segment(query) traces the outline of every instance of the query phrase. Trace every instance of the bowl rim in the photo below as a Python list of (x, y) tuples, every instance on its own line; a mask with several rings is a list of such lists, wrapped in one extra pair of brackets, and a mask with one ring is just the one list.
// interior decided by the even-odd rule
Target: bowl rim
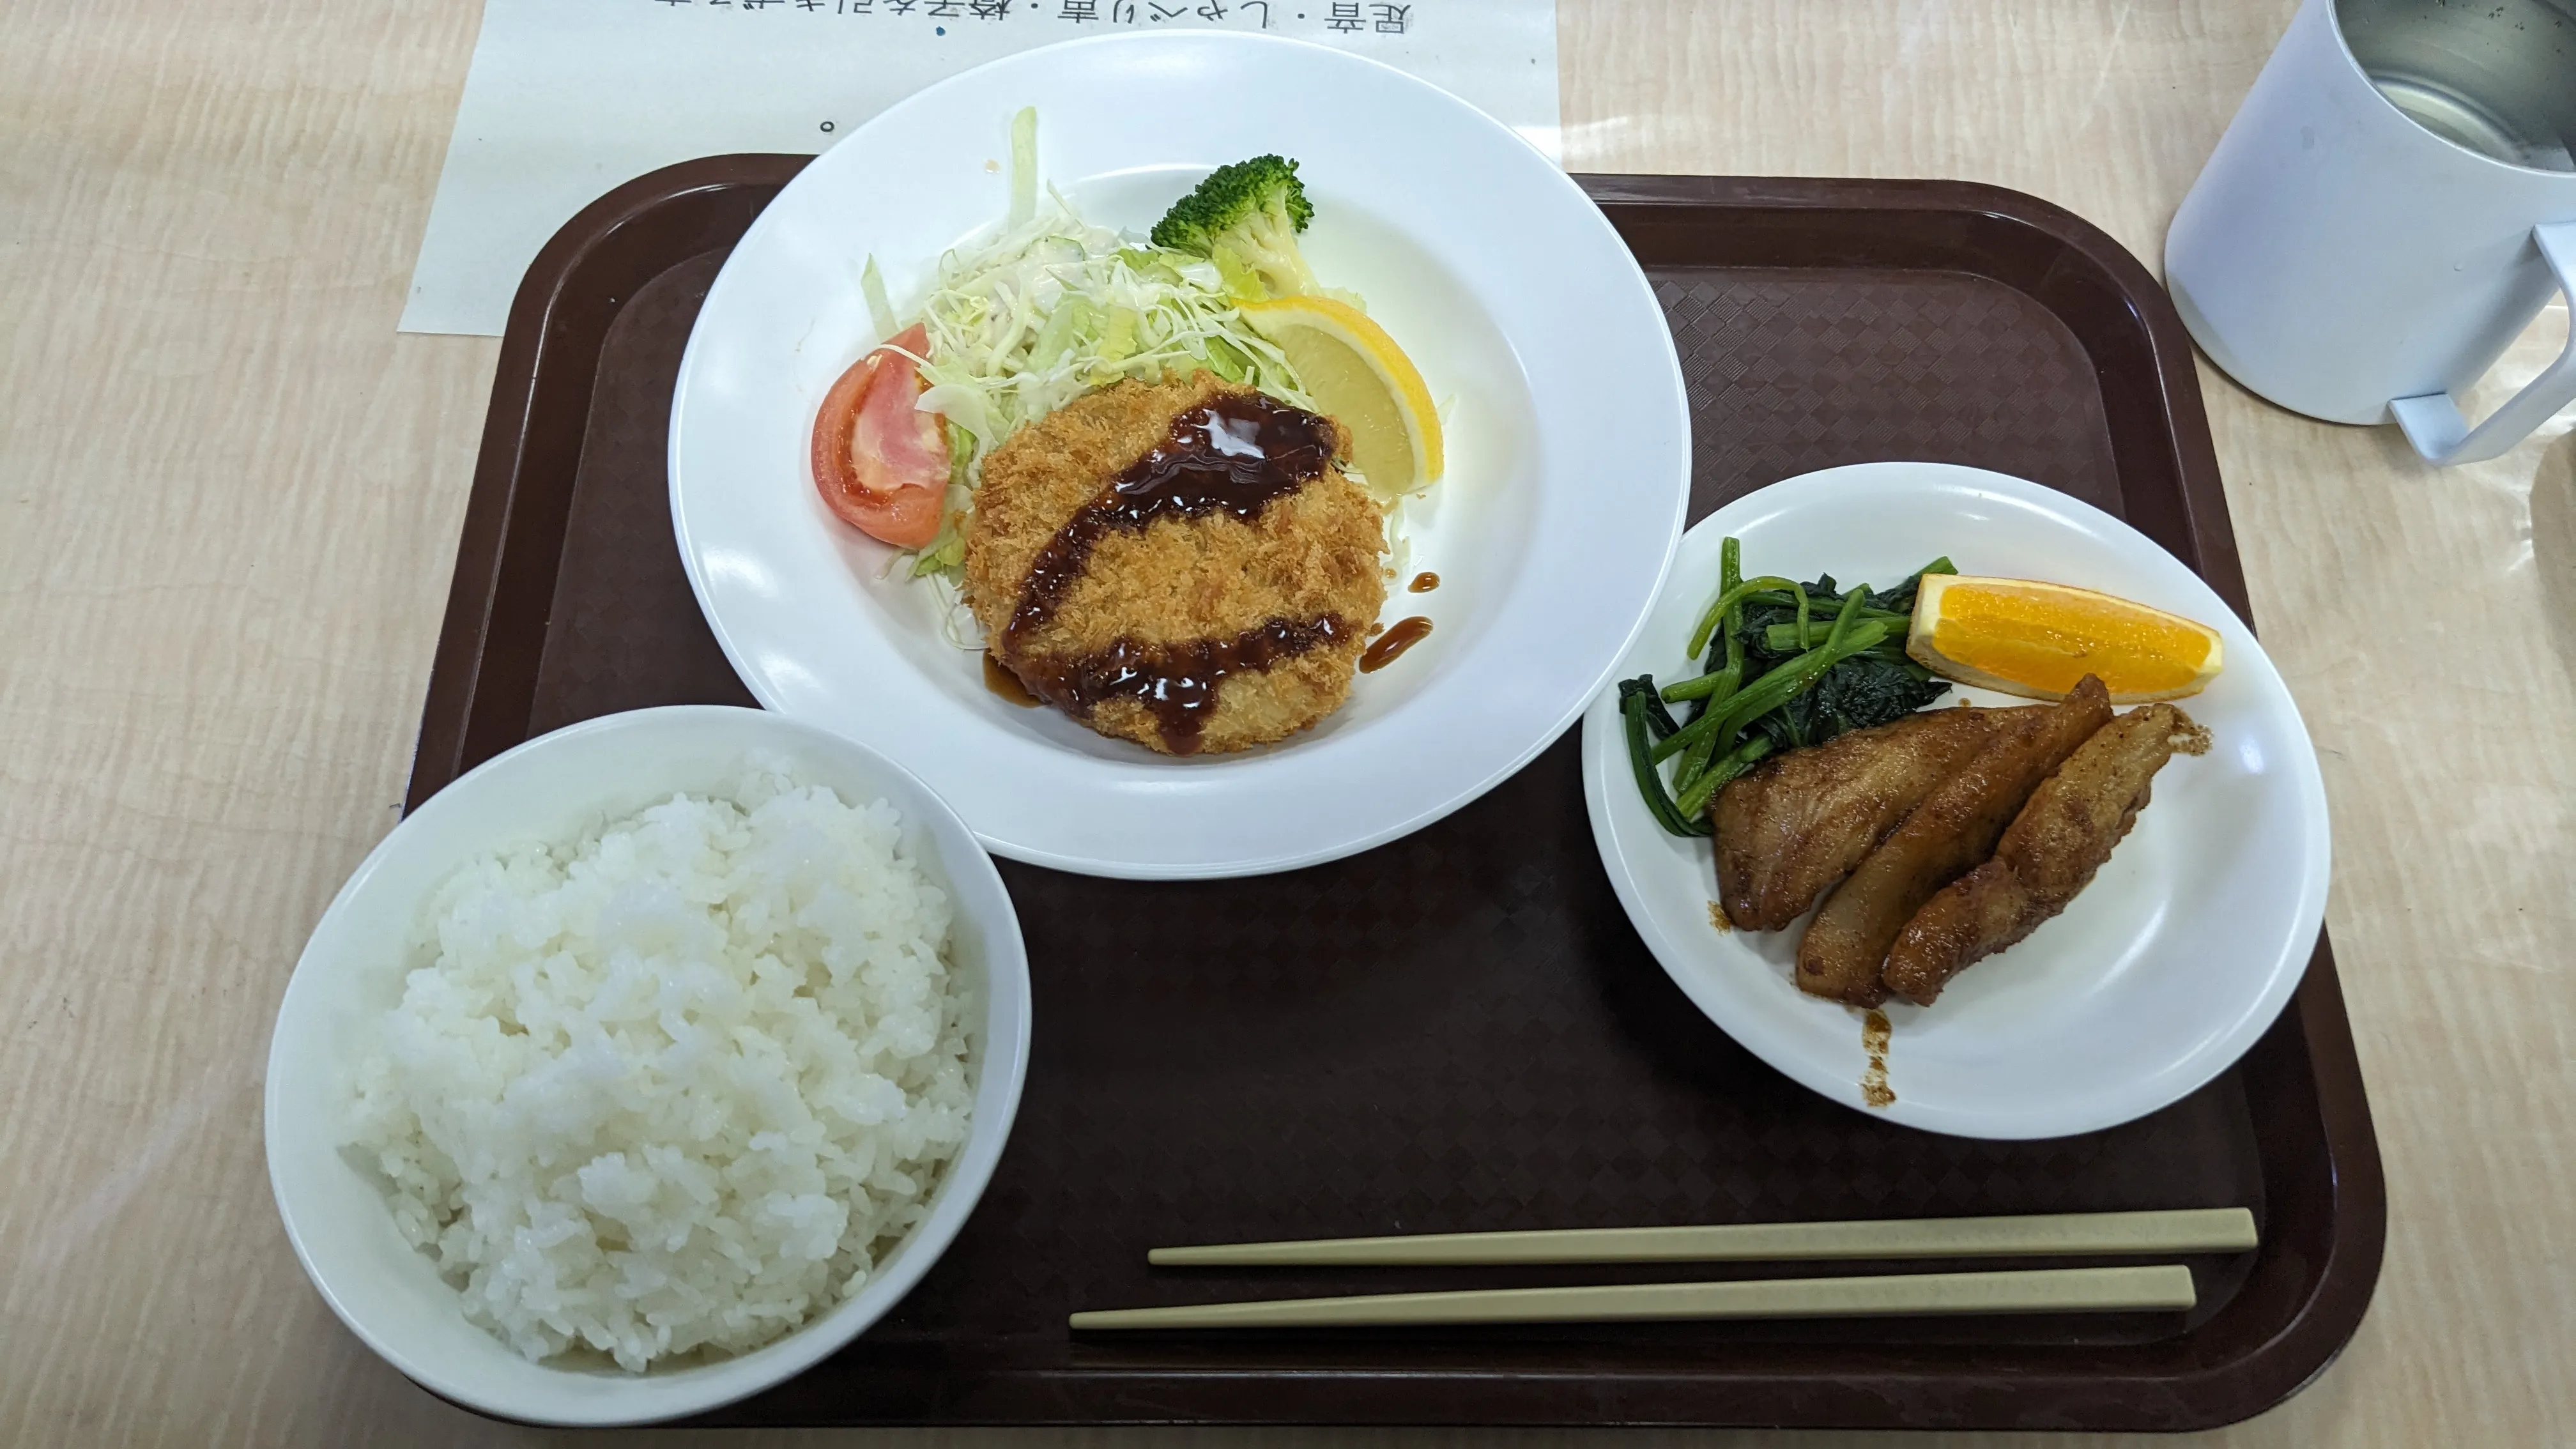
[[(599, 716), (528, 739), (472, 768), (402, 818), (355, 867), (317, 919), (282, 993), (272, 1027), (263, 1085), (262, 1140), (272, 1197), (298, 1264), (335, 1316), (377, 1355), (427, 1391), (480, 1413), (525, 1423), (569, 1427), (608, 1427), (665, 1421), (721, 1407), (785, 1382), (856, 1339), (904, 1298), (949, 1247), (987, 1189), (1005, 1148), (1024, 1091), (1031, 1040), (1031, 990), (1024, 939), (1009, 892), (988, 850), (947, 802), (910, 770), (874, 748), (834, 732), (768, 711), (729, 705), (666, 705)], [(412, 823), (455, 812), (491, 779), (526, 758), (594, 747), (606, 737), (676, 723), (747, 732), (742, 749), (757, 750), (759, 732), (791, 737), (849, 756), (913, 794), (905, 821), (959, 854), (973, 880), (955, 880), (948, 861), (931, 864), (961, 915), (972, 900), (984, 908), (974, 917), (983, 934), (985, 1009), (975, 1091), (979, 1110), (929, 1214), (908, 1233), (860, 1290), (795, 1330), (749, 1352), (661, 1374), (617, 1375), (532, 1365), (572, 1381), (617, 1386), (605, 1395), (582, 1395), (559, 1402), (521, 1392), (493, 1393), (466, 1376), (424, 1362), (318, 1268), (281, 1162), (281, 1073), (288, 1070), (290, 1021), (300, 989), (336, 968), (316, 961), (316, 941), (371, 888), (371, 881), (420, 834)], [(995, 1069), (1003, 1071), (996, 1111), (983, 1102)], [(496, 1337), (495, 1352), (517, 1355)]]

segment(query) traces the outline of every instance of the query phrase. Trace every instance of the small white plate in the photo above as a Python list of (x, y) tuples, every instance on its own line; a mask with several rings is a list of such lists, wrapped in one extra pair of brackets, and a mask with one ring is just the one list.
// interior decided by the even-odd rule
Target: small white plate
[[(2319, 933), (2328, 882), (2329, 830), (2322, 781), (2309, 738), (2283, 681), (2242, 621), (2188, 568), (2128, 524), (2067, 495), (2006, 475), (1945, 464), (1890, 462), (1832, 469), (1784, 481), (1733, 502), (1688, 531), (1668, 587), (1617, 677), (1650, 672), (1664, 683), (1697, 671), (1682, 656), (1691, 626), (1714, 592), (1723, 538), (1740, 538), (1744, 572), (1884, 585), (1944, 553), (1965, 573), (2069, 582), (2134, 599), (2215, 626), (2224, 637), (2225, 671), (2203, 694), (2179, 703), (2215, 736), (2209, 755), (2176, 757), (2154, 780), (2152, 803), (2094, 881), (2058, 918), (1956, 978), (1929, 1009), (1890, 1001), (1889, 1108), (1863, 1106), (1862, 1012), (1799, 992), (1791, 968), (1803, 922), (1779, 933), (1716, 930), (1709, 907), (1716, 894), (1711, 842), (1667, 835), (1645, 810), (1631, 771), (1614, 689), (1586, 714), (1582, 759), (1589, 812), (1601, 856), (1632, 922), (1677, 984), (1723, 1030), (1774, 1067), (1825, 1096), (1909, 1125), (1964, 1136), (2023, 1140), (2091, 1131), (2137, 1118), (2187, 1095), (2234, 1062), (2275, 1018), (2301, 978)], [(1976, 704), (2027, 703), (1980, 691), (1963, 691)]]
[[(734, 250), (699, 316), (678, 380), (668, 458), (675, 529), (697, 598), (734, 668), (765, 706), (873, 745), (920, 773), (998, 854), (1082, 873), (1152, 878), (1242, 876), (1330, 860), (1397, 838), (1458, 808), (1517, 770), (1577, 717), (1633, 639), (1679, 540), (1690, 472), (1687, 404), (1671, 337), (1650, 287), (1619, 236), (1573, 182), (1505, 127), (1438, 89), (1382, 65), (1322, 47), (1245, 35), (1147, 33), (1071, 43), (1006, 58), (916, 94), (850, 134), (785, 188)], [(1313, 730), (1265, 751), (1178, 761), (1100, 737), (1053, 711), (1017, 708), (986, 690), (978, 658), (945, 637), (932, 590), (886, 574), (891, 552), (833, 521), (807, 475), (813, 413), (833, 379), (874, 341), (858, 278), (873, 253), (900, 308), (919, 296), (941, 251), (993, 226), (1007, 207), (1007, 124), (1021, 105), (1037, 107), (1040, 173), (1094, 223), (1143, 230), (1215, 165), (1270, 152), (1294, 158), (1317, 211), (1303, 249), (1325, 283), (1358, 291), (1445, 401), (1448, 476), (1407, 511), (1411, 571), (1438, 571), (1436, 593), (1391, 591), (1385, 621), (1419, 612), (1436, 630), (1388, 669), (1359, 677), (1348, 705)]]

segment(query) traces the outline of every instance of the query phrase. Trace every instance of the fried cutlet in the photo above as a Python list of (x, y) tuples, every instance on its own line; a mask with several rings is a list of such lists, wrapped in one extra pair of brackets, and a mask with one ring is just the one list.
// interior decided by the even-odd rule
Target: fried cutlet
[(2064, 700), (1997, 731), (1956, 774), (1933, 790), (1826, 900), (1797, 948), (1796, 980), (1803, 991), (1863, 1006), (1877, 1005), (1887, 994), (1880, 969), (1897, 934), (1930, 897), (1983, 861), (2036, 788), (2111, 717), (2107, 691), (2099, 679), (2088, 674)]
[[(1203, 372), (1183, 383), (1122, 383), (1086, 396), (1017, 433), (987, 458), (965, 549), (966, 597), (998, 659), (1038, 695), (1103, 733), (1168, 753), (1226, 752), (1277, 740), (1317, 723), (1344, 702), (1369, 629), (1385, 601), (1381, 510), (1338, 466), (1348, 441), (1337, 423), (1281, 405)], [(1261, 452), (1256, 441), (1294, 437), (1309, 446)], [(1279, 483), (1292, 452), (1297, 476)]]
[(1993, 710), (1954, 708), (1926, 711), (1776, 757), (1722, 789), (1713, 810), (1719, 898), (1734, 925), (1765, 932), (1785, 928), (1855, 867), (1938, 785), (1952, 775), (2001, 725), (2038, 709)]
[(2038, 787), (1997, 843), (1995, 857), (1934, 895), (1900, 931), (1881, 972), (1886, 987), (1920, 1005), (1930, 1006), (1948, 980), (1971, 964), (2018, 941), (2062, 910), (2092, 879), (2149, 801), (2152, 778), (2177, 750), (2196, 754), (2207, 750), (2208, 734), (2179, 709), (2160, 703), (2146, 705), (2101, 727)]

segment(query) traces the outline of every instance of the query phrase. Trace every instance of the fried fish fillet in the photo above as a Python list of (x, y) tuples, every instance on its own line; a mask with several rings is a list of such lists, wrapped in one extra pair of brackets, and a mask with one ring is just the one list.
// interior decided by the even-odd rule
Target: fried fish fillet
[(1934, 895), (1900, 931), (1881, 972), (1886, 987), (1920, 1005), (1930, 1006), (1948, 980), (1974, 962), (2019, 941), (2061, 910), (2088, 884), (2148, 803), (2152, 778), (2177, 750), (2197, 754), (2207, 750), (2207, 732), (2171, 704), (2144, 705), (2100, 728), (2039, 786), (2002, 836), (1993, 858)]
[(1785, 928), (1863, 860), (1933, 789), (1956, 772), (2001, 726), (2041, 711), (2041, 707), (2003, 710), (1952, 708), (1926, 711), (1774, 758), (1723, 788), (1713, 810), (1719, 898), (1733, 925), (1766, 932)]
[(1999, 837), (2040, 783), (2112, 716), (2102, 681), (2088, 674), (2064, 700), (1997, 731), (1958, 773), (1935, 788), (1826, 900), (1798, 947), (1796, 977), (1801, 990), (1863, 1006), (1876, 1005), (1887, 996), (1880, 969), (1899, 930), (1932, 895), (1990, 856)]
[[(998, 658), (1038, 695), (1099, 731), (1167, 753), (1225, 752), (1274, 741), (1311, 726), (1342, 705), (1385, 593), (1383, 517), (1377, 505), (1334, 464), (1246, 510), (1230, 507), (1217, 487), (1203, 506), (1175, 506), (1137, 526), (1111, 526), (1069, 558), (1060, 540), (1095, 505), (1106, 506), (1124, 476), (1185, 431), (1199, 410), (1231, 400), (1275, 406), (1204, 371), (1181, 383), (1126, 382), (1092, 393), (1013, 435), (987, 458), (965, 546), (965, 596)], [(1061, 586), (1033, 626), (1013, 628), (1052, 558)], [(1239, 455), (1239, 437), (1200, 429), (1212, 469)], [(1337, 423), (1298, 414), (1325, 431), (1336, 459), (1348, 445)]]

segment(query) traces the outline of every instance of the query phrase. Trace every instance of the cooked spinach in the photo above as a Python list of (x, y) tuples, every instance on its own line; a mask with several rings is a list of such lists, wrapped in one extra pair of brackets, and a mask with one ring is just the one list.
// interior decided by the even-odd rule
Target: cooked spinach
[[(1809, 689), (1751, 723), (1781, 751), (1818, 744), (1848, 731), (1886, 723), (1921, 709), (1946, 693), (1950, 686), (1904, 654), (1904, 639), (1922, 572), (1953, 572), (1944, 558), (1886, 591), (1855, 587), (1862, 600), (1856, 620), (1887, 623), (1890, 633), (1876, 645), (1842, 659), (1823, 672)], [(1822, 643), (1822, 633), (1811, 626), (1812, 640), (1802, 640), (1797, 632), (1795, 600), (1769, 603), (1748, 600), (1737, 633), (1742, 637), (1749, 669), (1761, 671)], [(1839, 611), (1847, 597), (1829, 574), (1803, 586), (1813, 615)]]
[[(1621, 682), (1620, 690), (1627, 740), (1639, 786), (1659, 824), (1676, 835), (1706, 835), (1706, 811), (1719, 788), (1770, 754), (1816, 745), (1843, 733), (1893, 721), (1928, 705), (1950, 688), (1904, 654), (1906, 632), (1922, 574), (1956, 572), (1944, 557), (1882, 591), (1858, 584), (1846, 592), (1827, 574), (1807, 584), (1774, 576), (1741, 578), (1739, 542), (1731, 537), (1722, 544), (1719, 589), (1688, 642), (1694, 660), (1705, 654), (1700, 676), (1657, 690), (1652, 674)], [(1668, 792), (1659, 764), (1679, 757)], [(1686, 705), (1688, 714), (1677, 718), (1665, 710), (1666, 703)]]

